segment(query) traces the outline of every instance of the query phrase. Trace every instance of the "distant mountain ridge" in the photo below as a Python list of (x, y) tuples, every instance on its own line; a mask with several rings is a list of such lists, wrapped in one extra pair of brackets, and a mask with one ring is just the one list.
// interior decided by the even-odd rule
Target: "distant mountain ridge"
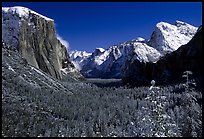
[[(112, 46), (106, 50), (102, 48), (98, 49), (98, 47), (91, 55), (89, 52), (88, 56), (83, 57), (83, 56), (79, 59), (74, 58), (72, 55), (79, 56), (80, 58), (80, 51), (75, 51), (70, 54), (71, 60), (78, 65), (78, 68), (82, 74), (86, 77), (91, 78), (122, 78), (122, 73), (126, 70), (127, 64), (132, 62), (135, 60), (139, 60), (140, 63), (145, 62), (143, 63), (150, 62), (155, 63), (163, 56), (176, 50), (182, 45), (188, 43), (195, 34), (198, 28), (191, 25), (187, 23), (180, 21), (176, 21), (175, 26), (165, 22), (161, 22), (157, 23), (155, 29), (152, 34), (149, 40), (145, 40), (144, 38), (139, 37), (135, 39)], [(87, 52), (82, 52), (85, 53)]]

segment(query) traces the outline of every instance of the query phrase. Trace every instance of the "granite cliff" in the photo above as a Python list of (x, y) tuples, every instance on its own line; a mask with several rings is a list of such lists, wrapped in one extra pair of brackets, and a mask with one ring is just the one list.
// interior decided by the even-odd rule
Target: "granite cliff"
[[(75, 68), (69, 59), (69, 56), (66, 47), (58, 39), (56, 33), (55, 27), (54, 20), (51, 19), (37, 13), (25, 7), (16, 6), (14, 7), (2, 7), (2, 42), (6, 44), (6, 46), (13, 47), (17, 48), (20, 54), (26, 59), (28, 63), (36, 67), (58, 79), (62, 79), (67, 74), (62, 74), (62, 68), (67, 70)], [(79, 73), (76, 77), (82, 77)], [(78, 72), (75, 70), (76, 74)]]

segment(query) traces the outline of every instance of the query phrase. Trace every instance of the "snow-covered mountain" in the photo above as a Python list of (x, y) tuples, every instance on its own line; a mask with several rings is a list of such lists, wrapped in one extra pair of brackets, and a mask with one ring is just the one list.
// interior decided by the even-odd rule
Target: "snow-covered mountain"
[[(112, 46), (106, 50), (102, 48), (96, 48), (92, 54), (83, 52), (77, 51), (70, 53), (71, 59), (75, 63), (79, 66), (79, 69), (81, 72), (85, 77), (104, 78), (120, 78), (121, 76), (121, 72), (122, 68), (126, 62), (134, 57), (134, 59), (137, 59), (142, 62), (154, 62), (158, 60), (161, 55), (160, 54), (156, 49), (149, 46), (145, 43), (145, 39), (144, 39), (140, 37), (139, 38), (129, 41), (120, 43), (120, 44)], [(87, 55), (82, 55), (85, 54)]]
[(81, 70), (81, 68), (83, 65), (84, 60), (88, 58), (91, 54), (92, 53), (88, 53), (85, 51), (78, 51), (74, 50), (76, 51), (72, 51), (68, 54), (70, 55), (70, 59), (78, 70)]
[(183, 72), (186, 71), (190, 71), (194, 74), (190, 76), (191, 80), (193, 76), (193, 78), (196, 82), (196, 85), (201, 87), (202, 81), (202, 76), (203, 72), (202, 67), (201, 69), (203, 63), (202, 52), (202, 26), (200, 26), (193, 38), (186, 44), (181, 46), (176, 50), (166, 55), (161, 58), (155, 63), (142, 63), (137, 61), (139, 60), (134, 60), (126, 64), (126, 68), (123, 73), (122, 75), (122, 79), (123, 83), (128, 83), (128, 84), (133, 86), (144, 85), (149, 85), (152, 79), (154, 79), (155, 80), (157, 84), (167, 84), (172, 83), (179, 82), (183, 81), (182, 76)]
[[(61, 42), (55, 30), (54, 20), (37, 13), (27, 8), (19, 6), (13, 7), (2, 7), (2, 41), (6, 46), (10, 47), (17, 48), (18, 52), (26, 59), (28, 63), (58, 79), (62, 79), (66, 73), (69, 73), (73, 71), (77, 73), (74, 66), (69, 59), (69, 57), (66, 46), (65, 47), (64, 42)], [(77, 74), (77, 76), (79, 75), (81, 74)]]
[[(135, 39), (112, 46), (105, 50), (102, 48), (98, 48), (91, 54), (85, 55), (87, 56), (82, 56), (81, 52), (76, 51), (70, 54), (74, 63), (78, 66), (78, 68), (85, 77), (108, 78), (121, 78), (122, 71), (126, 70), (127, 64), (137, 60), (142, 63), (150, 62), (154, 63), (159, 60), (159, 58), (167, 53), (177, 50), (180, 46), (185, 44), (189, 42), (196, 32), (197, 28), (189, 24), (180, 21), (176, 21), (175, 26), (165, 22), (160, 22), (156, 25), (156, 29), (152, 34), (150, 39), (146, 41), (143, 37), (138, 37)], [(87, 52), (82, 52), (85, 54)], [(75, 53), (75, 58), (73, 57)]]
[(174, 26), (168, 23), (164, 22), (160, 22), (157, 24), (155, 29), (153, 33), (152, 34), (150, 41), (147, 44), (155, 48), (163, 54), (164, 54), (177, 50), (180, 46), (188, 43), (192, 38), (195, 34), (198, 28), (191, 25), (187, 23), (180, 21), (177, 20)]

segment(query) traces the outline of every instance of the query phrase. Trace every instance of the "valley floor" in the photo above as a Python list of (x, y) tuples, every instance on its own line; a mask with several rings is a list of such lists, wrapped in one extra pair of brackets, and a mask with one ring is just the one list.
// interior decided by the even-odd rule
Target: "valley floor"
[(87, 83), (91, 83), (99, 87), (122, 87), (123, 85), (122, 80), (120, 79), (107, 79), (93, 78), (88, 78), (83, 82)]
[(202, 96), (201, 92), (194, 89), (187, 89), (183, 86), (179, 85), (160, 87), (153, 87), (153, 89), (146, 87), (128, 88), (124, 86), (117, 86), (111, 87), (106, 85), (120, 83), (120, 80), (108, 80), (90, 79), (84, 83), (71, 83), (65, 82), (61, 83), (72, 93), (67, 94), (67, 93), (63, 91), (55, 92), (51, 90), (42, 89), (37, 91), (30, 90), (24, 91), (18, 91), (11, 87), (8, 94), (8, 89), (5, 89), (5, 82), (3, 82), (2, 107), (2, 136), (27, 136), (68, 137), (74, 136), (79, 137), (86, 136), (90, 137), (99, 136), (139, 137), (144, 136), (149, 137), (156, 136), (169, 136), (173, 137), (184, 136), (192, 137), (191, 136), (202, 137)]

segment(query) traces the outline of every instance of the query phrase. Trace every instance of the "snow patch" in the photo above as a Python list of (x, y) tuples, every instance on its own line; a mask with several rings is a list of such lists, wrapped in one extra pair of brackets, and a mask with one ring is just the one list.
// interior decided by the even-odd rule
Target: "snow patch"
[(66, 74), (71, 73), (77, 72), (77, 69), (75, 68), (62, 68), (64, 69), (59, 69)]
[(13, 14), (17, 14), (20, 16), (18, 17), (23, 17), (28, 18), (30, 13), (37, 15), (42, 18), (43, 18), (48, 21), (55, 21), (52, 19), (47, 17), (40, 14), (25, 7), (19, 6), (15, 6), (13, 7), (2, 7), (2, 12), (9, 12)]
[(8, 69), (14, 72), (16, 71), (10, 66), (9, 65)]
[(101, 52), (104, 52), (106, 50), (102, 48), (95, 48)]
[(145, 39), (141, 37), (137, 37), (137, 39), (136, 40), (140, 42), (144, 42), (145, 40)]

